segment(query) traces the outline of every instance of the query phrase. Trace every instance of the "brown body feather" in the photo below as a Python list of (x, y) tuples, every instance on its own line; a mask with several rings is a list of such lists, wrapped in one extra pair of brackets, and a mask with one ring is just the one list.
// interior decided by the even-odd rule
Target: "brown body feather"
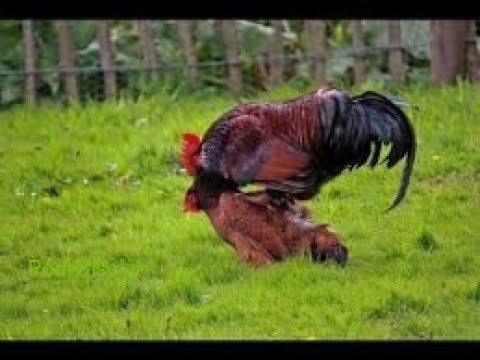
[(200, 209), (206, 213), (217, 234), (235, 249), (240, 259), (254, 265), (267, 265), (296, 255), (307, 254), (311, 255), (314, 260), (321, 261), (331, 257), (344, 266), (347, 259), (347, 250), (341, 243), (337, 236), (324, 225), (315, 225), (305, 208), (289, 207), (275, 207), (270, 204), (264, 191), (248, 195), (229, 188), (221, 184), (221, 180), (217, 181), (208, 176), (199, 175), (187, 193), (189, 197), (195, 196)]

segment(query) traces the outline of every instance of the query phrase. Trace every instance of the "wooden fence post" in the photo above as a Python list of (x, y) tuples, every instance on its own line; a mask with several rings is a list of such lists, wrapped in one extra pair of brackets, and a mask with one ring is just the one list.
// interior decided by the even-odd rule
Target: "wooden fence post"
[(229, 79), (229, 87), (232, 92), (233, 93), (238, 95), (242, 90), (242, 79), (240, 63), (239, 56), (239, 50), (237, 34), (236, 24), (235, 20), (221, 20), (223, 39), (226, 47), (227, 59), (229, 63), (228, 65)]
[(365, 59), (366, 55), (362, 22), (361, 20), (352, 20), (351, 23), (352, 36), (353, 40), (354, 54), (354, 67), (355, 83), (358, 84), (362, 83), (365, 79)]
[(461, 20), (430, 20), (431, 38), (431, 79), (434, 84), (454, 84), (458, 76), (464, 76), (467, 72), (466, 65), (467, 63), (466, 58), (467, 54), (466, 52), (465, 41), (467, 37), (469, 21)]
[(22, 23), (23, 32), (24, 54), (23, 52), (24, 59), (25, 73), (26, 71), (25, 80), (25, 97), (28, 103), (33, 104), (36, 102), (36, 85), (37, 81), (36, 66), (37, 53), (34, 39), (33, 30), (33, 20), (23, 20)]
[(304, 20), (304, 29), (306, 37), (306, 49), (307, 55), (310, 59), (311, 69), (313, 72), (315, 80), (319, 86), (325, 86), (327, 79), (326, 73), (327, 53), (326, 21), (321, 20)]
[(268, 88), (268, 73), (266, 65), (266, 59), (265, 61), (266, 55), (264, 54), (259, 54), (255, 56), (256, 68), (256, 72), (255, 83), (259, 88), (263, 90), (267, 90)]
[(193, 21), (189, 20), (177, 20), (177, 26), (179, 35), (185, 58), (187, 65), (187, 74), (189, 85), (196, 88), (198, 77), (197, 58), (195, 50), (193, 35), (192, 31), (193, 27)]
[(283, 37), (282, 20), (274, 20), (273, 23), (274, 33), (270, 40), (269, 53), (270, 70), (269, 83), (271, 85), (277, 85), (282, 82), (283, 78), (283, 70), (284, 68), (283, 63), (284, 59), (282, 58), (283, 52)]
[(57, 25), (59, 40), (59, 62), (60, 72), (64, 80), (66, 92), (70, 102), (77, 102), (79, 98), (75, 68), (75, 50), (69, 22), (64, 20), (57, 21)]
[(146, 66), (150, 68), (149, 72), (152, 79), (155, 78), (156, 74), (158, 70), (155, 69), (158, 65), (155, 46), (154, 45), (154, 37), (152, 25), (150, 20), (137, 20), (137, 28), (139, 36), (141, 51), (143, 56), (143, 60)]
[(99, 45), (99, 49), (101, 61), (101, 65), (103, 70), (104, 78), (105, 94), (107, 98), (115, 98), (117, 89), (116, 86), (116, 73), (114, 69), (113, 53), (113, 49), (111, 41), (110, 32), (108, 21), (104, 20), (96, 21), (97, 29), (97, 36)]
[(469, 20), (467, 26), (467, 31), (465, 43), (466, 59), (466, 67), (469, 78), (473, 81), (480, 81), (480, 56), (476, 40), (476, 29), (475, 20)]
[(390, 48), (389, 53), (389, 68), (392, 79), (396, 84), (403, 83), (405, 80), (405, 61), (404, 57), (405, 53), (403, 47), (401, 25), (400, 21), (396, 20), (388, 20), (388, 35)]

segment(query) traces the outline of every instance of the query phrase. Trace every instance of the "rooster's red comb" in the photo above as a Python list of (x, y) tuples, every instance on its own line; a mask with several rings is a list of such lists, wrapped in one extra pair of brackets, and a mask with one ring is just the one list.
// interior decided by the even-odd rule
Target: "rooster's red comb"
[(194, 166), (191, 159), (192, 155), (196, 153), (201, 143), (201, 138), (197, 135), (193, 133), (183, 133), (182, 137), (184, 141), (180, 157), (181, 163), (183, 167), (187, 170), (190, 175), (195, 171)]
[(184, 141), (182, 150), (182, 154), (189, 155), (191, 155), (196, 152), (201, 142), (201, 138), (197, 135), (193, 133), (185, 133), (181, 135)]

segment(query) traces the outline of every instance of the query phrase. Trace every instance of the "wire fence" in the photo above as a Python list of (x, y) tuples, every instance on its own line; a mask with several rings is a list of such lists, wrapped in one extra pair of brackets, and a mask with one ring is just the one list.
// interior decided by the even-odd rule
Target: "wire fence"
[[(79, 67), (77, 66), (69, 68), (67, 67), (61, 69), (57, 67), (40, 69), (32, 71), (20, 70), (0, 70), (0, 76), (21, 76), (39, 74), (57, 73), (72, 74), (91, 73), (114, 72), (131, 72), (154, 71), (162, 72), (177, 71), (182, 69), (191, 67), (195, 68), (222, 67), (226, 67), (230, 65), (244, 65), (248, 62), (244, 60), (230, 61), (232, 60), (218, 60), (214, 61), (204, 61), (193, 64), (181, 63), (183, 64), (162, 64), (154, 66), (114, 66), (110, 67), (92, 66)], [(346, 47), (336, 51), (335, 57), (353, 57), (357, 55), (371, 55), (379, 53), (386, 53), (391, 50), (400, 50), (404, 52), (408, 51), (407, 47), (401, 45), (399, 46), (388, 45), (384, 46), (367, 46), (361, 49), (356, 49), (352, 47)], [(317, 56), (305, 54), (268, 54), (269, 62), (285, 62), (286, 60), (303, 61), (334, 58), (329, 54), (322, 56)]]
[[(364, 81), (372, 73), (403, 83), (411, 70), (410, 58), (417, 58), (415, 49), (428, 49), (430, 40), (428, 36), (421, 42), (412, 30), (403, 26), (403, 41), (400, 21), (390, 21), (381, 46), (365, 39), (360, 21), (352, 21), (356, 26), (352, 44), (339, 47), (328, 45), (324, 21), (316, 21), (315, 33), (304, 35), (315, 39), (315, 44), (306, 42), (303, 46), (290, 48), (284, 44), (274, 52), (273, 42), (282, 40), (282, 36), (298, 43), (300, 34), (292, 35), (291, 31), (276, 38), (274, 32), (264, 42), (271, 44), (248, 56), (239, 56), (241, 45), (235, 42), (239, 35), (231, 31), (234, 26), (212, 27), (222, 34), (216, 38), (211, 36), (209, 42), (223, 42), (224, 59), (204, 60), (198, 53), (198, 36), (194, 36), (191, 24), (179, 26), (179, 37), (173, 45), (163, 44), (145, 21), (138, 21), (138, 38), (133, 47), (140, 51), (133, 55), (130, 50), (130, 61), (119, 61), (117, 54), (124, 50), (114, 46), (111, 40), (119, 35), (109, 33), (109, 27), (106, 21), (90, 21), (97, 25), (97, 41), (80, 50), (75, 48), (73, 38), (67, 21), (58, 21), (58, 43), (48, 48), (34, 31), (33, 22), (25, 19), (22, 23), (23, 29), (23, 60), (17, 68), (8, 69), (0, 63), (0, 106), (27, 101), (35, 103), (39, 100), (67, 101), (104, 100), (119, 95), (138, 96), (144, 94), (159, 86), (166, 88), (193, 87), (217, 87), (238, 93), (247, 87), (265, 89), (279, 80), (310, 79), (314, 83), (321, 85), (332, 80), (346, 82), (350, 84)], [(58, 66), (43, 67), (38, 60), (38, 46), (39, 41), (44, 48), (58, 49)], [(86, 66), (84, 60), (79, 61), (87, 52), (90, 57), (88, 62), (96, 64)], [(169, 50), (178, 56), (159, 56), (168, 55)], [(466, 39), (471, 42), (475, 43), (475, 39)], [(128, 58), (123, 51), (122, 56)]]
[[(157, 79), (172, 74), (182, 78), (181, 82), (186, 82), (186, 73), (192, 68), (198, 69), (199, 73), (198, 77), (202, 79), (204, 70), (215, 68), (221, 70), (224, 76), (214, 81), (227, 89), (227, 69), (232, 66), (243, 67), (248, 66), (251, 60), (233, 60), (200, 61), (194, 64), (182, 63), (163, 63), (155, 66), (137, 65), (116, 65), (107, 67), (97, 66), (52, 67), (33, 70), (20, 69), (16, 70), (0, 70), (0, 83), (6, 83), (5, 79), (9, 78), (11, 83), (16, 83), (20, 86), (28, 76), (43, 77), (48, 80), (50, 90), (47, 90), (42, 80), (37, 87), (37, 91), (40, 97), (52, 98), (55, 92), (62, 92), (63, 88), (62, 78), (67, 75), (75, 75), (82, 99), (94, 99), (103, 100), (104, 84), (103, 75), (111, 73), (115, 73), (119, 89), (128, 91), (136, 87), (141, 87), (136, 91), (129, 91), (138, 95), (147, 91), (147, 84), (153, 81), (149, 74), (153, 74)], [(407, 52), (407, 48), (400, 46), (369, 46), (362, 49), (346, 48), (336, 52), (335, 55), (329, 54), (318, 56), (306, 54), (261, 54), (265, 66), (271, 66), (279, 63), (284, 65), (288, 63), (295, 66), (320, 60), (326, 62), (327, 68), (329, 62), (339, 58), (347, 58), (364, 57), (381, 53), (387, 54), (392, 49)], [(134, 82), (142, 84), (133, 87), (132, 80), (127, 84), (123, 78), (130, 74), (142, 74), (149, 75)], [(59, 96), (58, 100), (65, 100), (65, 96)], [(244, 78), (248, 81), (248, 76), (244, 73)], [(4, 98), (8, 103), (8, 94)], [(23, 97), (16, 102), (24, 101)]]

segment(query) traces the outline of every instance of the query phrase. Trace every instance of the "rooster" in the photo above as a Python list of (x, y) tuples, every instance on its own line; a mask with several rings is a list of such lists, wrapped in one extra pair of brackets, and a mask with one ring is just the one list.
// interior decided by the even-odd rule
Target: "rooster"
[(324, 225), (315, 225), (310, 218), (306, 209), (291, 207), (287, 209), (271, 205), (265, 192), (261, 192), (247, 194), (239, 191), (234, 182), (226, 181), (217, 175), (199, 170), (199, 174), (195, 178), (193, 185), (187, 190), (184, 201), (184, 211), (189, 212), (205, 211), (217, 234), (234, 247), (240, 259), (250, 264), (258, 266), (268, 265), (299, 254), (309, 254), (316, 261), (322, 262), (328, 258), (336, 260), (340, 265), (344, 266), (348, 256), (348, 250), (340, 241), (335, 234)]
[(184, 143), (180, 160), (187, 173), (193, 176), (201, 170), (218, 176), (241, 187), (250, 184), (264, 184), (270, 202), (280, 204), (290, 203), (295, 200), (309, 200), (316, 195), (324, 184), (340, 175), (345, 170), (359, 168), (368, 162), (373, 169), (378, 163), (382, 145), (391, 145), (391, 149), (383, 161), (389, 169), (405, 158), (402, 180), (394, 200), (387, 210), (393, 209), (404, 199), (409, 183), (414, 164), (416, 147), (415, 133), (409, 119), (400, 107), (408, 104), (372, 91), (351, 97), (343, 90), (332, 88), (323, 88), (286, 102), (241, 104), (230, 109), (212, 124), (202, 138), (192, 133), (183, 134)]

